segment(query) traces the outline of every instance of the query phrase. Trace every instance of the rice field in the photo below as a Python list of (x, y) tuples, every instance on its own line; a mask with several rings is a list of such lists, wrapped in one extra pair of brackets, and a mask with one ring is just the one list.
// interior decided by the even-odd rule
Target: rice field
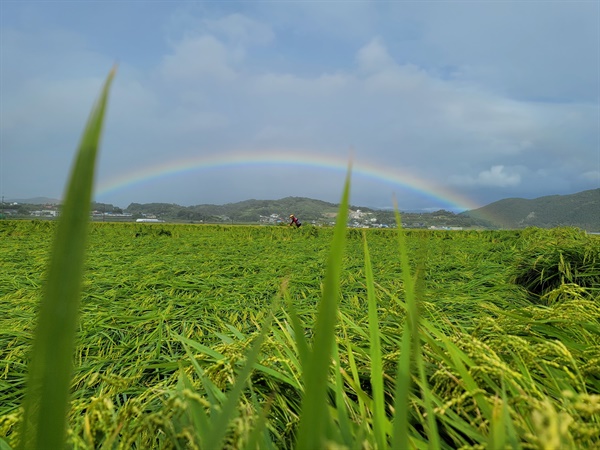
[[(403, 442), (410, 448), (600, 448), (600, 240), (573, 229), (453, 232), (411, 231), (403, 233), (406, 258), (402, 259), (397, 230), (348, 230), (344, 230), (344, 252), (340, 264), (332, 353), (327, 354), (324, 429), (317, 444), (322, 448), (391, 448)], [(68, 407), (66, 448), (301, 448), (303, 401), (307, 388), (311, 346), (316, 335), (334, 229), (232, 226), (94, 223), (90, 225)], [(13, 449), (19, 445), (29, 357), (56, 226), (55, 222), (0, 221), (0, 254), (4, 265), (0, 275), (0, 435)], [(401, 415), (394, 407), (404, 394), (404, 442), (393, 434)], [(219, 418), (226, 406), (232, 410), (219, 438), (208, 421)], [(409, 306), (408, 287), (418, 313), (408, 348)], [(250, 368), (248, 364), (255, 340), (262, 340)], [(232, 407), (227, 403), (235, 388), (240, 391)], [(241, 385), (234, 383), (247, 368), (246, 382)], [(402, 360), (409, 383), (402, 384)], [(403, 276), (403, 263), (407, 263), (410, 278)]]

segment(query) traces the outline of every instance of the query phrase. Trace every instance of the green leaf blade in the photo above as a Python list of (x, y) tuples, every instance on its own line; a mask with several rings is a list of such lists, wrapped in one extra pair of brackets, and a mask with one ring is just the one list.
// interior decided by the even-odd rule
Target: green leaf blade
[(373, 273), (370, 255), (365, 233), (363, 233), (363, 240), (365, 263), (365, 271), (367, 290), (369, 329), (371, 368), (371, 372), (370, 376), (373, 393), (374, 412), (373, 413), (373, 429), (378, 447), (382, 449), (387, 448), (386, 428), (388, 428), (387, 419), (385, 412), (385, 405), (383, 379), (383, 368), (381, 347), (379, 325)]
[(25, 409), (21, 435), (21, 448), (63, 448), (66, 428), (66, 417), (72, 368), (72, 358), (79, 307), (82, 278), (96, 159), (110, 87), (115, 73), (114, 68), (108, 76), (98, 100), (91, 113), (81, 139), (68, 185), (63, 209), (53, 245), (45, 291), (41, 302), (29, 371), (28, 387), (24, 403)]
[(327, 389), (331, 358), (331, 352), (334, 344), (340, 286), (340, 280), (349, 205), (350, 177), (350, 168), (349, 168), (339, 209), (330, 253), (328, 258), (322, 298), (319, 306), (312, 352), (306, 368), (304, 378), (306, 386), (302, 406), (296, 448), (300, 450), (310, 450), (322, 447), (325, 434), (325, 424), (331, 419), (327, 414), (328, 410)]

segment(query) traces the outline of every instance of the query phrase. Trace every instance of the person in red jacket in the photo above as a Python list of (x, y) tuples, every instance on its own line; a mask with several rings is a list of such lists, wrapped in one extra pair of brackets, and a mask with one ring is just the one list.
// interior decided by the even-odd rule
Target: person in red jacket
[(301, 222), (292, 214), (289, 216), (291, 221), (289, 224), (289, 226), (291, 226), (295, 224), (298, 228), (299, 227), (301, 226)]

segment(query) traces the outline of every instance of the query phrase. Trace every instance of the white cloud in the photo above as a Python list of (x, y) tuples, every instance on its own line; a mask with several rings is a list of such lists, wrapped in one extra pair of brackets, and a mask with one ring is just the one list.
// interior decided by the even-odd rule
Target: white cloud
[(384, 5), (377, 5), (371, 0), (354, 0), (350, 2), (328, 1), (307, 1), (255, 2), (257, 13), (273, 24), (273, 28), (280, 31), (287, 30), (298, 36), (310, 38), (316, 37), (325, 41), (342, 41), (346, 42), (372, 35), (378, 24), (378, 7)]
[(471, 176), (455, 175), (450, 177), (450, 181), (458, 186), (481, 187), (510, 187), (519, 185), (521, 182), (521, 176), (513, 171), (507, 171), (503, 165), (496, 165), (487, 170), (482, 171), (475, 177)]
[(234, 56), (225, 45), (214, 37), (209, 35), (185, 38), (174, 46), (172, 54), (166, 56), (163, 61), (162, 72), (166, 80), (173, 82), (189, 82), (196, 83), (205, 78), (226, 82), (232, 82), (236, 77), (236, 73), (231, 64)]
[(377, 37), (372, 39), (369, 43), (359, 49), (356, 58), (359, 70), (368, 73), (379, 72), (396, 67), (396, 63), (389, 54), (381, 38)]
[(395, 13), (389, 15), (391, 20), (395, 18), (409, 17), (421, 27), (421, 37), (418, 41), (402, 43), (401, 48), (409, 51), (414, 63), (425, 66), (454, 66), (459, 68), (456, 74), (465, 82), (473, 83), (512, 98), (540, 100), (557, 99), (570, 101), (574, 100), (598, 102), (598, 33), (599, 19), (597, 5), (593, 2), (451, 2), (409, 7), (400, 2), (394, 5)]
[(315, 77), (302, 77), (288, 73), (265, 73), (257, 76), (249, 80), (253, 90), (258, 94), (267, 96), (285, 94), (297, 96), (307, 96), (311, 97), (320, 96), (324, 96), (331, 97), (342, 92), (349, 87), (354, 80), (353, 77), (346, 74), (325, 74)]
[(240, 72), (247, 61), (247, 53), (250, 48), (259, 45), (266, 45), (273, 41), (275, 35), (269, 26), (239, 13), (232, 14), (219, 18), (199, 19), (179, 11), (177, 23), (188, 24), (181, 33), (182, 37), (169, 39), (172, 50), (170, 54), (164, 56), (159, 70), (166, 81), (170, 83), (185, 83), (186, 87), (193, 86), (201, 86), (206, 87), (205, 82), (216, 82), (223, 85), (234, 82), (240, 82)]
[(240, 44), (245, 46), (253, 44), (267, 44), (273, 41), (275, 36), (270, 26), (238, 13), (236, 13), (217, 19), (203, 21), (208, 32), (223, 36), (233, 43)]
[(178, 108), (171, 112), (171, 122), (169, 126), (169, 133), (176, 135), (179, 133), (197, 134), (209, 130), (223, 130), (229, 123), (228, 119), (225, 115), (211, 112), (199, 111), (187, 108)]

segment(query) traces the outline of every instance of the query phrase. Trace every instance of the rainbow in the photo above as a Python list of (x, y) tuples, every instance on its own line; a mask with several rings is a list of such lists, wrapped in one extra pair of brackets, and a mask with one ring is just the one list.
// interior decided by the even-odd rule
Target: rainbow
[[(99, 182), (96, 192), (96, 197), (102, 197), (126, 188), (153, 180), (196, 171), (239, 166), (289, 166), (325, 169), (343, 173), (347, 171), (349, 159), (323, 155), (307, 152), (280, 152), (263, 151), (247, 153), (228, 153), (180, 159), (141, 168)], [(406, 171), (378, 165), (354, 159), (352, 166), (352, 174), (363, 176), (376, 180), (389, 183), (436, 200), (456, 210), (462, 210), (475, 209), (481, 207), (468, 198), (440, 187), (431, 182), (418, 177)]]

